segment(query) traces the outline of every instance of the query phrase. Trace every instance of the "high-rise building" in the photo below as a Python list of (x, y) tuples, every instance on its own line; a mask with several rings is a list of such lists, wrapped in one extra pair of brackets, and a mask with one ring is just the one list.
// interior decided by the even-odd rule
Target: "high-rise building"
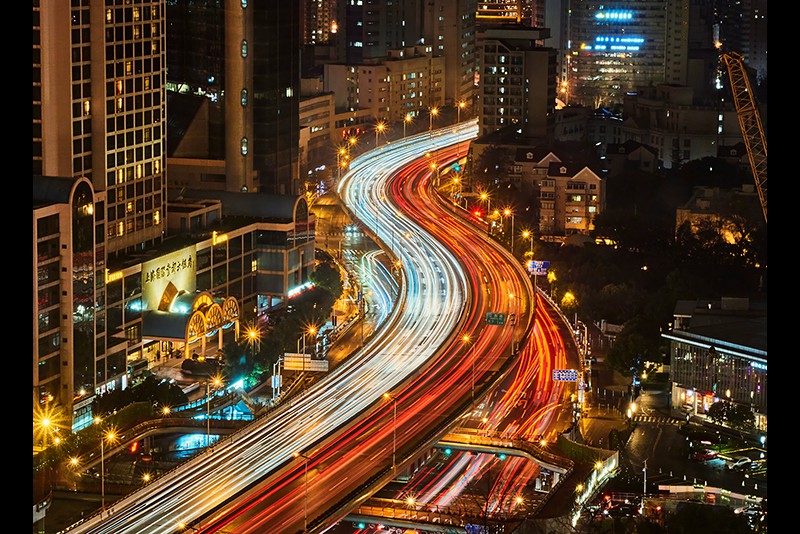
[(571, 0), (569, 26), (568, 104), (580, 104), (594, 108), (602, 106), (609, 107), (622, 103), (625, 93), (639, 87), (663, 82), (665, 78), (667, 11), (668, 0), (628, 0), (599, 3), (591, 0)]
[(298, 166), (301, 23), (300, 0), (290, 0), (278, 2), (248, 2), (241, 0), (194, 2), (179, 0), (168, 5), (168, 46), (169, 86), (171, 90), (196, 92), (207, 96), (211, 101), (209, 116), (209, 149), (214, 157), (224, 153), (226, 190), (260, 192), (275, 194), (297, 194), (301, 189)]
[(444, 101), (448, 104), (463, 102), (471, 108), (475, 97), (476, 81), (476, 12), (477, 0), (431, 0), (427, 4), (424, 22), (424, 43), (432, 45), (432, 56), (444, 56)]
[(301, 5), (303, 25), (302, 42), (303, 45), (310, 45), (328, 43), (338, 32), (337, 9), (337, 0), (303, 0)]
[(524, 26), (503, 25), (484, 27), (479, 33), (480, 53), (480, 92), (478, 101), (479, 131), (481, 136), (512, 125), (518, 125), (524, 137), (547, 138), (552, 135), (556, 94), (556, 50), (543, 46), (543, 41), (550, 35), (547, 29), (537, 29)]
[(743, 56), (747, 64), (755, 70), (758, 84), (767, 76), (767, 0), (712, 0), (714, 5), (715, 27), (715, 38), (720, 44), (723, 50), (737, 53)]
[(34, 403), (56, 400), (70, 413), (83, 394), (114, 383), (125, 371), (126, 332), (118, 330), (123, 308), (108, 309), (106, 292), (107, 262), (139, 252), (162, 241), (166, 218), (165, 134), (166, 130), (164, 0), (135, 0), (114, 4), (96, 0), (77, 2), (45, 2), (33, 1), (33, 67), (34, 285)]

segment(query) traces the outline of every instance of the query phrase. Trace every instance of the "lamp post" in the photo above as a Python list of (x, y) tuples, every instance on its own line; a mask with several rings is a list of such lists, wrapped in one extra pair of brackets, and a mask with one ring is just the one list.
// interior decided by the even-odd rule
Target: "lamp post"
[(528, 230), (524, 230), (522, 233), (522, 236), (527, 239), (530, 239), (530, 249), (529, 253), (532, 261), (533, 257), (533, 243), (534, 237), (532, 232)]
[(107, 439), (111, 443), (116, 440), (116, 435), (114, 431), (110, 431), (101, 437), (101, 510), (105, 512), (105, 500), (104, 477), (104, 444)]
[[(206, 447), (210, 446), (210, 410), (211, 390), (212, 380), (210, 377), (206, 382), (207, 411), (207, 424)], [(222, 381), (218, 375), (213, 378), (213, 384), (215, 388), (221, 387)]]
[(412, 116), (409, 112), (404, 116), (403, 123), (403, 136), (405, 139), (406, 135), (406, 125), (412, 121)]
[(432, 125), (433, 117), (438, 115), (438, 108), (436, 107), (432, 107), (431, 109), (430, 107), (429, 118), (429, 137), (433, 138), (432, 137)]
[(488, 192), (484, 191), (479, 194), (481, 201), (487, 202), (486, 220), (487, 222), (487, 235), (491, 235), (491, 224), (489, 220), (490, 213), (491, 209), (491, 198)]
[(303, 458), (304, 462), (304, 487), (305, 485), (304, 494), (304, 532), (307, 532), (307, 513), (308, 491), (308, 463), (309, 457), (299, 452), (294, 452), (293, 454), (295, 458), (299, 457)]
[(341, 180), (341, 172), (343, 160), (347, 153), (347, 149), (344, 147), (339, 147), (337, 151), (337, 182)]
[(391, 400), (393, 403), (393, 441), (392, 464), (392, 471), (394, 472), (396, 469), (396, 432), (397, 426), (396, 422), (397, 412), (397, 400), (394, 396), (387, 392), (383, 395), (387, 400)]
[(375, 129), (375, 146), (377, 149), (378, 145), (378, 137), (379, 133), (383, 133), (386, 128), (386, 124), (382, 121), (381, 121), (376, 124)]
[(504, 216), (511, 216), (512, 223), (511, 228), (511, 238), (510, 242), (512, 255), (514, 254), (514, 215), (511, 209), (509, 208), (505, 208), (503, 212)]
[(466, 104), (466, 102), (462, 100), (457, 103), (456, 108), (457, 106), (457, 123), (460, 123), (460, 114), (461, 110), (465, 108)]

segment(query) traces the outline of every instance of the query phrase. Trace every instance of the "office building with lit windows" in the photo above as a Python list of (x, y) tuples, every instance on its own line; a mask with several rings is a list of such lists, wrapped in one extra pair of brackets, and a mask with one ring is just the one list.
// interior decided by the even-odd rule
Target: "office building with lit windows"
[(486, 135), (503, 128), (516, 125), (521, 129), (523, 136), (545, 139), (552, 136), (553, 132), (556, 94), (556, 50), (544, 46), (544, 39), (549, 38), (549, 30), (542, 28), (532, 28), (520, 25), (483, 26), (478, 34), (480, 74), (478, 109), (480, 135)]
[[(63, 415), (65, 426), (76, 431), (91, 423), (94, 396), (128, 387), (135, 378), (133, 371), (153, 364), (158, 353), (171, 350), (186, 357), (188, 349), (215, 351), (223, 335), (237, 336), (240, 313), (250, 318), (279, 306), (305, 287), (313, 267), (313, 218), (302, 195), (244, 193), (237, 188), (234, 197), (215, 197), (205, 190), (200, 198), (191, 197), (189, 189), (176, 188), (167, 210), (165, 0), (85, 1), (73, 2), (34, 2), (33, 9), (33, 340), (33, 411), (54, 407)], [(292, 72), (293, 56), (286, 54), (279, 65), (270, 63), (281, 50), (273, 50), (251, 67), (263, 80), (271, 80), (262, 93), (248, 92), (248, 99), (261, 100), (278, 118), (281, 98), (295, 99), (293, 85), (267, 73)], [(267, 126), (279, 149), (296, 154), (297, 109), (283, 127)], [(254, 26), (264, 28), (287, 21), (260, 11)], [(247, 45), (270, 48), (268, 42), (257, 40)], [(236, 98), (240, 109), (253, 101)], [(246, 47), (237, 39), (239, 58)], [(276, 172), (281, 165), (261, 162)], [(299, 35), (298, 25), (286, 29)], [(235, 3), (245, 10), (248, 2)]]
[(705, 414), (713, 403), (721, 400), (746, 406), (754, 412), (756, 431), (767, 433), (767, 302), (744, 298), (724, 298), (718, 299), (705, 299), (676, 302), (674, 314), (674, 322), (670, 331), (661, 335), (669, 342), (670, 377), (672, 382), (671, 407), (689, 414)]
[(609, 108), (621, 103), (625, 93), (641, 86), (663, 82), (665, 78), (666, 38), (666, 10), (669, 0), (613, 1), (601, 3), (587, 0), (573, 0), (569, 17), (569, 47), (567, 55), (568, 93), (565, 98), (569, 104), (580, 104), (593, 109), (602, 106)]
[(34, 294), (34, 407), (52, 401), (64, 406), (68, 415), (78, 411), (84, 394), (120, 380), (125, 373), (126, 334), (109, 328), (109, 313), (104, 284), (108, 263), (161, 243), (164, 235), (166, 210), (165, 127), (166, 120), (165, 93), (164, 0), (42, 2), (33, 3), (33, 58)]
[[(208, 153), (193, 154), (194, 162), (175, 162), (171, 166), (182, 174), (204, 160), (224, 161), (225, 190), (290, 195), (301, 193), (303, 183), (299, 175), (299, 120), (301, 21), (300, 0), (286, 0), (279, 2), (255, 2), (243, 0), (232, 2), (193, 2), (178, 0), (167, 5), (168, 34), (167, 41), (168, 88), (171, 92), (200, 94), (208, 99)], [(209, 172), (218, 173), (212, 164)]]

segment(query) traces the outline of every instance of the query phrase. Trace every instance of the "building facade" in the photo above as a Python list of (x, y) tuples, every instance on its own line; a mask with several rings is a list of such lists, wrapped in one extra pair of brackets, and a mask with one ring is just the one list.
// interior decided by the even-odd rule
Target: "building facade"
[(716, 300), (680, 301), (676, 304), (674, 323), (670, 331), (661, 335), (670, 342), (670, 371), (672, 383), (671, 406), (680, 411), (684, 406), (689, 414), (706, 414), (712, 404), (721, 400), (746, 406), (754, 412), (756, 430), (765, 434), (767, 430), (767, 302), (758, 302), (745, 298), (723, 298)]
[[(86, 395), (125, 374), (124, 338), (110, 327), (105, 280), (108, 263), (158, 244), (164, 239), (166, 210), (165, 126), (166, 122), (164, 0), (136, 0), (113, 6), (98, 0), (73, 3), (35, 1), (33, 5), (33, 149), (35, 259), (34, 408), (54, 399), (71, 415)], [(60, 299), (54, 301), (55, 280), (47, 274), (59, 264)], [(40, 249), (58, 243), (58, 253)]]
[(623, 142), (631, 140), (654, 147), (658, 152), (657, 156), (666, 169), (679, 168), (685, 162), (706, 157), (717, 157), (719, 146), (733, 145), (743, 140), (737, 112), (732, 102), (722, 102), (713, 104), (695, 102), (693, 90), (690, 86), (678, 86), (667, 84), (661, 84), (651, 87), (644, 87), (625, 96), (624, 102), (625, 118), (621, 127)]
[[(602, 106), (610, 108), (621, 103), (626, 92), (651, 83), (662, 83), (665, 79), (665, 59), (667, 51), (666, 33), (668, 0), (615, 1), (600, 3), (588, 0), (572, 0), (569, 13), (568, 88), (567, 103), (584, 105), (593, 109)], [(669, 22), (677, 22), (678, 13)]]
[(301, 17), (300, 0), (276, 2), (190, 2), (183, 0), (168, 4), (169, 26), (167, 59), (170, 90), (192, 92), (206, 96), (215, 104), (209, 116), (210, 153), (206, 159), (225, 159), (226, 191), (246, 191), (273, 194), (297, 194), (302, 192), (302, 181), (299, 176), (299, 124)]
[(552, 136), (553, 132), (556, 91), (556, 50), (543, 46), (543, 40), (550, 36), (548, 29), (534, 29), (529, 27), (504, 25), (484, 28), (479, 32), (478, 40), (480, 73), (478, 104), (479, 128), (480, 135), (486, 135), (494, 131), (517, 124), (522, 130), (522, 135), (526, 137), (547, 138)]

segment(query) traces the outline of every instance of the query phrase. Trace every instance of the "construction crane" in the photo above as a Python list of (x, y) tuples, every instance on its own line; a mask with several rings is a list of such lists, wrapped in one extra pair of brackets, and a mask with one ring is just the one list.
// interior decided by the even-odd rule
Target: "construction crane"
[(765, 221), (767, 221), (767, 143), (757, 105), (755, 93), (752, 89), (742, 56), (732, 52), (723, 52), (720, 58), (726, 65), (740, 125), (746, 146), (751, 169), (760, 201)]

